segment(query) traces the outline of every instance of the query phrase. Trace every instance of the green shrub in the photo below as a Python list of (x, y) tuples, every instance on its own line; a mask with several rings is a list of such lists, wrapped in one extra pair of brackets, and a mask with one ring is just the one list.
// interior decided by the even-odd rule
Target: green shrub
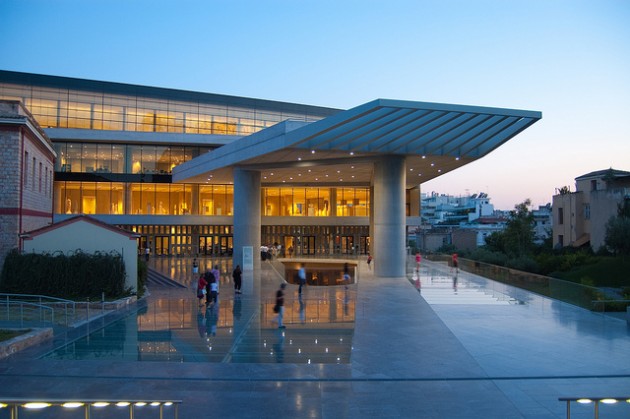
[(78, 249), (73, 254), (65, 255), (60, 252), (53, 254), (21, 254), (15, 249), (9, 253), (5, 260), (0, 278), (0, 292), (8, 293), (44, 295), (61, 298), (72, 299), (100, 299), (103, 293), (107, 299), (119, 298), (130, 294), (131, 290), (125, 288), (126, 270), (121, 256), (118, 252), (87, 254)]

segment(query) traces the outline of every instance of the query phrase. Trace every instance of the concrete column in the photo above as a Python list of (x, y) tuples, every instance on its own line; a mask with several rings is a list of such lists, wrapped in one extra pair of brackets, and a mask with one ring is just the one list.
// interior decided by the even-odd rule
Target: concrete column
[(404, 278), (406, 273), (405, 264), (406, 260), (405, 209), (405, 187), (406, 177), (404, 156), (392, 156), (381, 157), (374, 165), (374, 193), (373, 206), (374, 210), (373, 219), (373, 251), (375, 275), (379, 277), (387, 277)]
[(253, 247), (254, 276), (243, 273), (243, 293), (250, 294), (255, 290), (253, 282), (253, 278), (259, 278), (260, 269), (261, 223), (261, 177), (260, 172), (244, 170), (239, 168), (234, 168), (234, 211), (233, 222), (234, 226), (233, 235), (233, 266), (240, 265), (243, 267), (243, 246), (249, 246)]

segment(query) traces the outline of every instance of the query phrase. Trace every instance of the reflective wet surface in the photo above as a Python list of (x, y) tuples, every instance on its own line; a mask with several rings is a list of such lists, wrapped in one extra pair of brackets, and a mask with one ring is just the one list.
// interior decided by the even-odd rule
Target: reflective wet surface
[[(180, 418), (219, 416), (260, 418), (297, 417), (334, 418), (397, 417), (452, 418), (566, 418), (566, 406), (559, 397), (630, 397), (630, 329), (625, 320), (589, 311), (460, 271), (456, 276), (446, 265), (423, 261), (418, 278), (375, 278), (364, 262), (359, 268), (357, 282), (349, 287), (307, 287), (302, 298), (305, 307), (302, 311), (296, 285), (286, 289), (287, 329), (277, 329), (271, 308), (280, 279), (271, 264), (256, 281), (245, 278), (242, 296), (235, 297), (227, 264), (222, 270), (219, 304), (211, 314), (197, 302), (192, 286), (195, 280), (186, 260), (159, 261), (175, 280), (190, 287), (182, 289), (153, 286), (142, 310), (109, 318), (68, 334), (0, 361), (0, 386), (8, 398), (35, 394), (50, 397), (146, 397), (182, 399)], [(599, 407), (599, 416), (609, 418), (630, 418), (630, 403)], [(571, 418), (594, 418), (594, 406), (572, 404)]]

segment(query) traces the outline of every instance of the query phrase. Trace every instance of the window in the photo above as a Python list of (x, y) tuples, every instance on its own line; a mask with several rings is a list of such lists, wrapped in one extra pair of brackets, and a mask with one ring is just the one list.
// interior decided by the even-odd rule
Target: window
[(36, 159), (34, 156), (32, 159), (32, 190), (35, 191), (35, 186), (36, 168)]
[(584, 204), (584, 218), (585, 220), (589, 220), (590, 218), (590, 204)]
[(561, 225), (564, 223), (563, 216), (563, 208), (558, 208), (558, 224)]
[(597, 189), (597, 180), (591, 180), (591, 189), (592, 191), (596, 191)]
[(564, 247), (564, 244), (563, 235), (559, 235), (558, 238), (558, 244), (562, 247)]
[(23, 170), (23, 187), (25, 190), (27, 186), (28, 174), (28, 163), (29, 155), (28, 151), (25, 151), (24, 157)]
[(40, 194), (42, 191), (42, 171), (43, 169), (41, 161), (39, 164), (39, 168), (38, 185), (38, 190)]

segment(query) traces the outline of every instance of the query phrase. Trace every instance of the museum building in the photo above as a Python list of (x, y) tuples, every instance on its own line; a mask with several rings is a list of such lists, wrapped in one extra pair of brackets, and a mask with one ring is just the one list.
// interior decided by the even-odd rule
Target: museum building
[[(139, 235), (138, 251), (148, 247), (154, 255), (230, 255), (243, 245), (276, 244), (295, 255), (336, 256), (376, 253), (387, 254), (405, 250), (405, 227), (420, 225), (420, 184), (486, 155), (541, 118), (540, 112), (378, 99), (348, 110), (198, 92), (6, 71), (0, 71), (0, 100), (20, 101), (44, 132), (56, 151), (52, 180), (52, 220), (58, 222), (83, 213)], [(252, 226), (258, 230), (255, 240), (251, 235)], [(374, 250), (375, 233), (381, 244)]]

